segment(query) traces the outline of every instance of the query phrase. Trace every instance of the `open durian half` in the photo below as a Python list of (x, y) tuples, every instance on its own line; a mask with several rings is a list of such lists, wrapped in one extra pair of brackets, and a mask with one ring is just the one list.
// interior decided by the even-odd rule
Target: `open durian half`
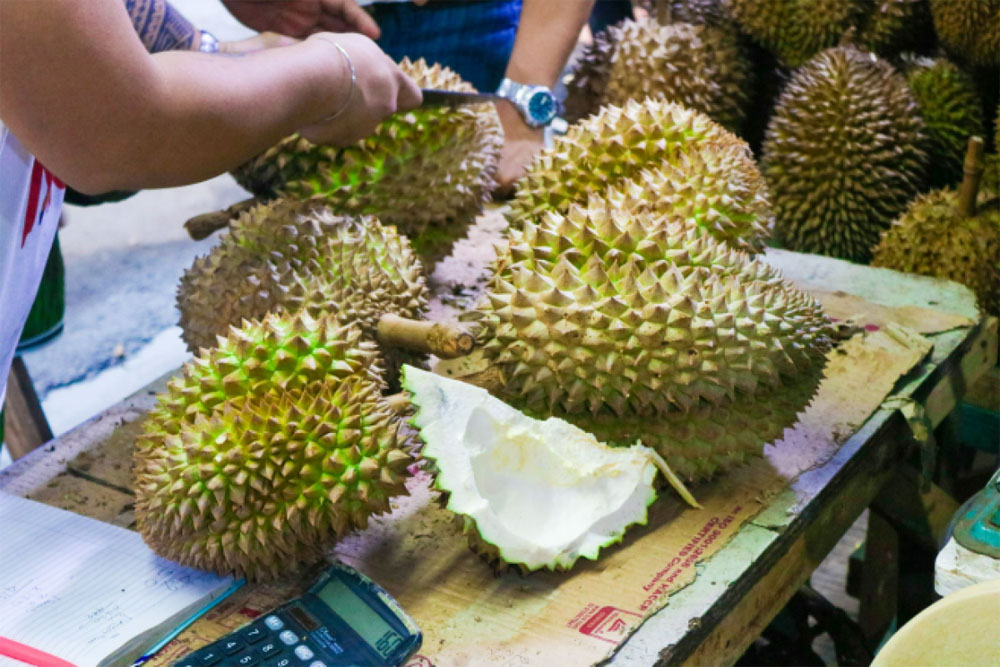
[[(412, 420), (425, 444), (421, 454), (436, 467), (435, 488), (447, 493), (446, 508), (457, 515), (472, 549), (497, 566), (513, 566), (523, 571), (570, 569), (580, 558), (595, 559), (603, 548), (620, 541), (629, 526), (647, 523), (647, 507), (657, 498), (653, 483), (658, 469), (673, 478), (664, 461), (652, 450), (640, 444), (627, 448), (611, 448), (597, 441), (594, 436), (560, 419), (534, 420), (489, 394), (486, 390), (409, 366), (403, 366), (403, 383), (418, 411)], [(695, 501), (675, 477), (670, 481), (692, 505)]]

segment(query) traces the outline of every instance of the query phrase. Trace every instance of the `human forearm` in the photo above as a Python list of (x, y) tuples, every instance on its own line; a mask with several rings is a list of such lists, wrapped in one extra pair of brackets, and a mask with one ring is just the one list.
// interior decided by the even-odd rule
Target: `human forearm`
[[(520, 21), (512, 53), (506, 71), (506, 76), (519, 83), (553, 87), (559, 78), (593, 5), (593, 0), (524, 0)], [(499, 194), (507, 194), (543, 144), (543, 132), (541, 128), (530, 127), (511, 103), (499, 102), (497, 108), (506, 139), (497, 174)]]
[(334, 36), (353, 54), (359, 84), (341, 124), (315, 125), (346, 102), (351, 88), (346, 58), (319, 36), (302, 43), (238, 57), (181, 52), (147, 55), (118, 0), (47, 0), (43, 3), (0, 0), (0, 118), (49, 169), (82, 192), (178, 185), (193, 182), (228, 170), (301, 127), (320, 127), (311, 136), (340, 144), (357, 138), (358, 128), (369, 130), (399, 103), (412, 106), (419, 94), (391, 62), (366, 38), (356, 35)]
[(516, 38), (506, 72), (508, 77), (520, 83), (555, 86), (594, 4), (594, 0), (524, 0)]

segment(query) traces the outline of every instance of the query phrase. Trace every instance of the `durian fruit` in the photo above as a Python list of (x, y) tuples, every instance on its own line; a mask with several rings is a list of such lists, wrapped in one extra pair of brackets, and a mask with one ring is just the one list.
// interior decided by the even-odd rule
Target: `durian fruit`
[[(481, 302), (469, 318), (479, 320), (483, 357), (503, 375), (501, 397), (535, 416), (558, 416), (599, 434), (600, 439), (625, 445), (650, 422), (677, 413), (690, 415), (689, 427), (700, 429), (701, 418), (728, 423), (729, 416), (714, 410), (742, 401), (754, 406), (759, 395), (763, 403), (794, 381), (801, 390), (780, 395), (781, 400), (796, 401), (792, 415), (809, 402), (822, 371), (831, 333), (830, 324), (815, 300), (787, 284), (776, 270), (701, 233), (685, 222), (653, 221), (651, 213), (624, 210), (594, 195), (585, 207), (574, 204), (566, 215), (551, 212), (515, 231)], [(709, 468), (684, 459), (711, 458), (712, 470), (742, 457), (728, 457), (696, 444), (671, 452), (671, 464), (693, 476), (707, 474)], [(765, 440), (754, 440), (746, 451), (758, 454)], [(741, 438), (726, 436), (726, 447), (740, 447)], [(669, 436), (646, 444), (669, 447)]]
[(866, 262), (881, 233), (925, 183), (924, 125), (913, 96), (904, 78), (883, 60), (851, 47), (838, 47), (824, 51), (794, 73), (780, 97), (766, 135), (761, 166), (775, 205), (775, 234), (791, 249)]
[(934, 45), (933, 31), (928, 0), (877, 0), (861, 19), (854, 40), (857, 45), (885, 57), (891, 57), (907, 49), (919, 52), (925, 52)]
[(435, 467), (434, 487), (446, 495), (445, 507), (455, 514), (471, 548), (498, 568), (513, 567), (525, 572), (542, 569), (568, 570), (581, 558), (596, 560), (601, 550), (621, 540), (628, 527), (647, 523), (647, 507), (657, 498), (653, 483), (657, 470), (656, 456), (648, 447), (611, 448), (601, 444), (591, 435), (560, 419), (534, 420), (477, 387), (405, 366), (403, 383), (418, 410), (412, 420), (425, 444), (421, 455)]
[(968, 140), (971, 136), (983, 134), (984, 124), (980, 102), (973, 79), (945, 58), (932, 58), (914, 57), (904, 59), (904, 73), (925, 125), (926, 145), (930, 167), (929, 172), (930, 184), (935, 187), (955, 185), (962, 179), (962, 162)]
[(742, 126), (748, 101), (752, 69), (736, 32), (719, 27), (686, 23), (662, 24), (655, 18), (649, 17), (635, 20), (628, 19), (595, 37), (593, 44), (584, 51), (577, 63), (575, 74), (567, 85), (567, 117), (571, 122), (590, 115), (606, 104), (620, 106), (632, 99), (641, 101), (647, 97), (659, 97), (702, 112), (732, 131), (738, 131)]
[(952, 53), (971, 64), (983, 66), (1000, 66), (1000, 0), (929, 0), (935, 29), (942, 44)]
[(677, 475), (686, 480), (702, 480), (747, 463), (754, 457), (763, 456), (764, 445), (780, 439), (786, 430), (793, 426), (799, 414), (816, 394), (822, 377), (822, 364), (818, 363), (796, 377), (787, 378), (781, 386), (755, 394), (750, 401), (744, 396), (723, 405), (697, 404), (686, 411), (674, 410), (659, 414), (654, 418), (633, 415), (619, 416), (605, 409), (594, 415), (588, 413), (568, 415), (560, 411), (554, 413), (590, 433), (603, 442), (615, 446), (627, 446), (638, 441), (652, 448), (666, 460)]
[(552, 147), (542, 150), (519, 183), (507, 217), (515, 229), (525, 221), (536, 220), (550, 210), (565, 213), (575, 203), (586, 203), (590, 193), (617, 190), (628, 192), (640, 211), (644, 207), (670, 220), (685, 220), (698, 231), (749, 252), (761, 252), (770, 233), (772, 216), (767, 189), (745, 143), (701, 113), (662, 100), (650, 99), (627, 102), (622, 107), (608, 106), (586, 120), (571, 126), (566, 135), (556, 138)]
[(411, 457), (406, 453), (398, 419), (383, 398), (378, 353), (355, 326), (341, 326), (331, 316), (315, 320), (303, 313), (246, 322), (185, 366), (181, 375), (171, 380), (145, 424), (135, 450), (136, 516), (142, 538), (160, 555), (189, 566), (261, 580), (272, 579), (318, 558), (340, 534), (365, 526), (370, 515), (389, 511), (389, 497), (406, 493), (403, 481)]
[(778, 57), (782, 64), (788, 67), (797, 67), (805, 63), (821, 50), (836, 45), (844, 34), (861, 20), (868, 5), (867, 0), (813, 0), (809, 2), (782, 0), (724, 0), (724, 6), (742, 30)]
[[(376, 215), (384, 225), (396, 225), (401, 233), (410, 237), (417, 250), (439, 257), (482, 210), (491, 193), (503, 136), (493, 104), (425, 107), (396, 114), (380, 124), (372, 135), (347, 148), (314, 145), (297, 135), (290, 136), (232, 172), (238, 183), (258, 196), (269, 197), (281, 194), (300, 199), (320, 197), (341, 215)], [(436, 65), (430, 66), (422, 59), (415, 62), (404, 59), (399, 65), (420, 87), (473, 92), (474, 88), (449, 69)]]
[(966, 217), (960, 210), (958, 193), (951, 189), (941, 189), (916, 198), (901, 216), (883, 235), (873, 257), (872, 265), (951, 280), (964, 284), (975, 292), (981, 308), (988, 313), (1000, 316), (1000, 202), (994, 201), (981, 207), (977, 213)]
[(414, 255), (407, 240), (371, 216), (347, 217), (336, 215), (321, 202), (278, 199), (244, 212), (231, 224), (230, 231), (206, 256), (198, 258), (181, 278), (177, 298), (183, 337), (192, 352), (215, 346), (216, 337), (246, 319), (263, 318), (267, 313), (308, 311), (314, 318), (327, 311), (343, 322), (356, 322), (369, 338), (373, 338), (379, 320), (386, 312), (414, 319), (422, 314), (429, 295), (419, 260)]

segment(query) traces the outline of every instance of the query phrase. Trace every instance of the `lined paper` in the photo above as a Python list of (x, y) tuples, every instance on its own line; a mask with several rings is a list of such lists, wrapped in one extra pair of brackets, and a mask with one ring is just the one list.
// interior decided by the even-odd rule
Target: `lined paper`
[[(18, 641), (84, 667), (97, 664), (139, 634), (161, 625), (189, 607), (195, 607), (228, 589), (232, 579), (184, 567), (155, 555), (144, 543), (138, 533), (0, 491), (0, 636)], [(173, 628), (164, 627), (162, 635)]]

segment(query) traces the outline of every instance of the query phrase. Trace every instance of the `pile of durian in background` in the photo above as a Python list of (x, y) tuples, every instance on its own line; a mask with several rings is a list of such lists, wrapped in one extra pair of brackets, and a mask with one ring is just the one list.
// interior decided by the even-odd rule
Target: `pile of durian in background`
[[(576, 123), (533, 161), (506, 213), (509, 226), (483, 295), (458, 324), (426, 321), (426, 269), (463, 235), (488, 199), (502, 137), (492, 106), (420, 109), (397, 115), (352, 148), (318, 147), (292, 136), (237, 170), (237, 178), (258, 197), (234, 211), (209, 216), (202, 230), (228, 226), (218, 245), (185, 273), (177, 294), (184, 336), (195, 357), (168, 386), (136, 446), (137, 519), (143, 536), (159, 553), (188, 565), (267, 580), (322, 555), (340, 538), (389, 508), (418, 464), (424, 467), (473, 549), (498, 568), (565, 569), (621, 539), (629, 525), (645, 523), (658, 472), (690, 503), (696, 503), (685, 487), (748, 461), (792, 425), (817, 391), (835, 332), (818, 303), (764, 262), (767, 243), (964, 281), (992, 313), (1000, 307), (1000, 161), (990, 153), (977, 197), (980, 156), (976, 150), (999, 113), (1000, 0), (823, 0), (806, 10), (782, 0), (661, 0), (643, 16), (597, 34), (568, 79), (567, 115)], [(469, 356), (482, 371), (459, 382), (420, 369), (427, 356)], [(453, 72), (421, 62), (401, 64), (424, 86), (469, 90)]]

